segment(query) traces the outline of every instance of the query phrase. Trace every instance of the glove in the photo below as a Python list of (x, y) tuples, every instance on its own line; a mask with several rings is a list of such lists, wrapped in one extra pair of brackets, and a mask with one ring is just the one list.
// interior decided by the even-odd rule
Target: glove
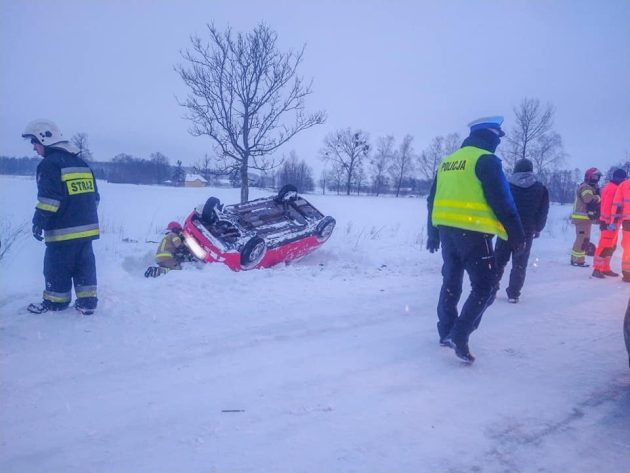
[(39, 225), (35, 224), (33, 224), (32, 229), (32, 233), (34, 238), (39, 241), (43, 241), (43, 235), (42, 237), (43, 230)]
[(440, 243), (439, 239), (435, 238), (429, 237), (427, 241), (426, 249), (430, 251), (430, 253), (433, 253), (439, 250), (440, 244)]
[(535, 231), (533, 234), (533, 238), (535, 239), (540, 237), (540, 233), (539, 231)]
[(610, 231), (612, 231), (616, 230), (617, 226), (615, 223), (611, 223), (607, 225), (606, 229)]

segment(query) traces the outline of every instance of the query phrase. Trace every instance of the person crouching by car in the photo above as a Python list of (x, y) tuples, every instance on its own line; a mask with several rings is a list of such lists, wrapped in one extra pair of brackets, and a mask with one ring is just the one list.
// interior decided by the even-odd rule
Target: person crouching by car
[(168, 272), (173, 269), (178, 270), (182, 270), (181, 262), (185, 259), (183, 254), (185, 249), (182, 236), (182, 226), (177, 222), (173, 221), (168, 224), (166, 233), (160, 243), (155, 256), (155, 260), (158, 266), (149, 267), (145, 273), (145, 277), (157, 277)]

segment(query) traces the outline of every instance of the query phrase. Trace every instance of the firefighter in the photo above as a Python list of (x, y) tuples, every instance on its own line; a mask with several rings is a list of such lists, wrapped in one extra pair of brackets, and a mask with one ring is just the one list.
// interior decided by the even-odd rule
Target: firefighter
[(37, 166), (36, 176), (38, 192), (36, 206), (32, 222), (33, 237), (46, 243), (44, 262), (45, 289), (42, 302), (30, 304), (26, 310), (38, 314), (66, 309), (70, 305), (73, 283), (76, 296), (75, 308), (84, 315), (93, 315), (97, 305), (97, 284), (95, 260), (91, 241), (100, 237), (97, 210), (99, 195), (95, 178), (90, 168), (80, 156), (78, 148), (64, 138), (59, 128), (52, 121), (39, 119), (29, 123), (21, 137), (29, 139), (36, 153), (44, 159)]
[[(441, 346), (454, 348), (456, 356), (471, 364), (475, 359), (469, 348), (469, 335), (478, 327), (485, 309), (492, 303), (497, 276), (492, 241), (494, 234), (507, 241), (518, 254), (524, 250), (525, 236), (517, 210), (499, 159), (494, 153), (504, 133), (501, 127), (504, 117), (491, 117), (477, 120), (469, 124), (470, 134), (464, 141), (461, 148), (441, 162), (432, 185), (428, 199), (428, 230), (427, 249), (433, 253), (441, 247), (443, 261), (442, 272), (443, 280), (437, 310), (438, 319), (437, 328)], [(469, 275), (472, 290), (458, 315), (458, 303), (462, 293), (464, 271)]]
[(610, 263), (611, 257), (616, 248), (618, 236), (619, 224), (619, 216), (617, 212), (617, 208), (613, 203), (614, 198), (617, 188), (627, 177), (626, 171), (622, 169), (616, 169), (613, 173), (610, 181), (603, 188), (601, 192), (600, 221), (600, 239), (594, 257), (594, 269), (592, 275), (593, 277), (603, 279), (607, 276), (618, 277), (619, 274), (611, 270)]
[(182, 227), (178, 222), (172, 221), (167, 226), (166, 233), (159, 245), (155, 256), (155, 260), (158, 266), (149, 267), (145, 273), (145, 277), (157, 277), (168, 272), (173, 269), (182, 270), (181, 263), (185, 258), (184, 256), (185, 248), (182, 236)]
[(630, 282), (630, 179), (627, 179), (618, 186), (613, 199), (613, 205), (615, 206), (619, 221), (621, 223), (622, 237), (621, 245), (622, 247), (622, 280), (625, 282)]
[(587, 253), (592, 257), (594, 253), (594, 248), (590, 240), (592, 224), (599, 220), (600, 193), (598, 184), (602, 174), (598, 169), (593, 167), (588, 169), (585, 173), (584, 180), (577, 188), (573, 211), (571, 215), (571, 222), (575, 225), (576, 231), (576, 237), (572, 248), (571, 255), (570, 264), (574, 266), (583, 267), (589, 267), (585, 260)]

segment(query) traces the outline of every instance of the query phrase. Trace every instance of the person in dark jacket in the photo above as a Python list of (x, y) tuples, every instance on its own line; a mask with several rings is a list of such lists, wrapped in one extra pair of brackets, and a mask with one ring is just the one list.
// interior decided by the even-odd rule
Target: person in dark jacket
[[(455, 349), (456, 356), (469, 363), (476, 359), (469, 349), (469, 336), (479, 325), (483, 314), (492, 301), (493, 292), (496, 282), (496, 270), (492, 240), (495, 234), (508, 242), (515, 251), (522, 251), (525, 243), (523, 228), (499, 159), (494, 153), (504, 133), (501, 128), (503, 117), (491, 117), (477, 120), (469, 124), (470, 134), (464, 141), (461, 148), (441, 161), (428, 198), (428, 230), (427, 249), (433, 253), (441, 247), (443, 261), (442, 272), (443, 280), (437, 310), (438, 319), (437, 328), (441, 345)], [(469, 275), (472, 290), (458, 315), (458, 305), (462, 292), (464, 272)]]
[(508, 243), (503, 240), (497, 239), (495, 250), (497, 269), (497, 285), (496, 290), (498, 291), (501, 278), (508, 262), (512, 257), (512, 266), (510, 274), (509, 284), (506, 290), (509, 302), (518, 303), (525, 280), (527, 267), (532, 245), (533, 239), (538, 238), (546, 223), (549, 207), (549, 196), (547, 188), (534, 177), (532, 161), (525, 159), (520, 159), (515, 164), (513, 173), (509, 179), (510, 188), (523, 226), (526, 245), (524, 250), (518, 254), (514, 254), (513, 250)]
[(99, 225), (97, 211), (99, 196), (95, 178), (90, 168), (79, 155), (79, 150), (71, 143), (65, 139), (57, 126), (49, 120), (35, 120), (27, 125), (22, 137), (29, 139), (36, 153), (44, 158), (37, 167), (36, 175), (38, 192), (38, 200), (32, 221), (32, 232), (35, 239), (46, 242), (46, 250), (44, 260), (45, 289), (42, 302), (30, 304), (27, 309), (34, 314), (62, 310), (69, 307), (73, 283), (76, 296), (75, 308), (84, 315), (94, 314), (97, 304), (97, 287), (95, 259), (92, 247), (92, 240), (99, 238)]

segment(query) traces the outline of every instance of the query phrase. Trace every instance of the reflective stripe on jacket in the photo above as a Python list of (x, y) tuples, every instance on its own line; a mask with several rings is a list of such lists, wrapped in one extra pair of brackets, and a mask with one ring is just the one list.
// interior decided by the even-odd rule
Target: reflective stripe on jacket
[(175, 254), (177, 249), (182, 246), (182, 241), (178, 234), (172, 232), (168, 232), (163, 238), (159, 246), (155, 256), (155, 259), (157, 263), (168, 261), (175, 259)]
[(95, 239), (99, 237), (99, 225), (97, 211), (99, 196), (95, 179), (89, 166), (78, 156), (61, 149), (46, 147), (44, 159), (39, 163), (36, 174), (38, 193), (33, 219), (33, 223), (44, 230), (44, 239), (47, 244), (55, 244), (80, 239)]
[(630, 179), (624, 181), (617, 187), (613, 201), (613, 205), (618, 213), (619, 219), (622, 221), (630, 221)]
[(589, 209), (589, 204), (592, 205), (600, 202), (600, 197), (597, 193), (597, 189), (585, 182), (582, 182), (576, 190), (576, 195), (572, 214), (571, 215), (571, 220), (575, 223), (581, 221), (587, 221), (591, 220)]
[(481, 183), (474, 171), (479, 157), (489, 154), (487, 150), (470, 146), (465, 146), (444, 159), (438, 168), (436, 184), (436, 190), (432, 213), (432, 222), (434, 226), (442, 225), (490, 234), (495, 234), (507, 241), (507, 232), (488, 204), (484, 195)]
[(617, 207), (613, 205), (614, 198), (618, 185), (611, 181), (606, 184), (602, 189), (601, 194), (601, 201), (600, 220), (607, 224), (614, 223), (619, 216), (617, 209)]

